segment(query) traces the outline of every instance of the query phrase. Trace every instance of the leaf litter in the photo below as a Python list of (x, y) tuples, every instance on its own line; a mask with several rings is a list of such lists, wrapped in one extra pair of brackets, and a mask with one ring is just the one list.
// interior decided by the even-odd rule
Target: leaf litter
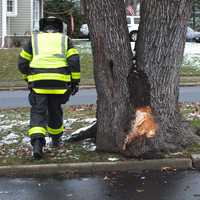
[[(14, 164), (33, 163), (32, 157), (32, 148), (30, 144), (30, 140), (26, 133), (29, 127), (29, 108), (22, 108), (20, 109), (4, 109), (0, 110), (0, 165), (10, 164)], [(49, 144), (51, 141), (49, 137), (46, 137), (47, 144), (44, 150), (45, 154), (44, 160), (38, 162), (45, 163), (56, 162), (60, 163), (65, 162), (108, 161), (112, 162), (120, 160), (125, 160), (127, 159), (117, 154), (105, 153), (96, 152), (96, 146), (93, 140), (89, 139), (84, 140), (79, 142), (75, 142), (71, 143), (63, 142), (63, 144), (60, 148), (56, 149), (51, 148)], [(84, 130), (86, 130), (92, 126), (96, 121), (95, 115), (96, 107), (93, 105), (85, 105), (81, 106), (73, 106), (64, 109), (65, 116), (64, 119), (64, 124), (65, 130), (63, 136), (63, 141), (67, 141), (66, 139), (72, 135), (77, 134)], [(184, 119), (190, 121), (195, 120), (199, 121), (200, 126), (200, 103), (193, 103), (189, 104), (183, 103), (179, 105)], [(181, 154), (180, 152), (179, 152), (171, 156), (175, 156)], [(167, 168), (162, 170), (164, 171), (172, 170)]]
[[(118, 156), (108, 153), (100, 153), (96, 152), (96, 146), (93, 140), (88, 139), (78, 142), (69, 143), (65, 142), (67, 138), (71, 137), (71, 135), (76, 134), (91, 127), (96, 121), (95, 115), (96, 107), (95, 105), (84, 105), (82, 106), (72, 106), (68, 108), (64, 108), (64, 124), (65, 130), (62, 138), (63, 142), (60, 148), (55, 149), (50, 146), (51, 140), (49, 137), (46, 137), (46, 145), (44, 149), (44, 159), (41, 161), (34, 161), (37, 165), (38, 162), (43, 163), (57, 162), (58, 163), (96, 161), (113, 161), (112, 158), (119, 159)], [(29, 128), (29, 108), (18, 108), (16, 109), (0, 109), (0, 165), (11, 164), (26, 164), (30, 163), (34, 164), (32, 159), (32, 148), (30, 144), (30, 139), (27, 135), (27, 131)]]

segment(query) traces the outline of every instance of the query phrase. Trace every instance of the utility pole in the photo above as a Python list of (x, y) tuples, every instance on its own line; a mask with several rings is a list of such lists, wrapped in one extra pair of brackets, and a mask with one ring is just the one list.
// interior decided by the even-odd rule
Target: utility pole
[(3, 0), (2, 3), (2, 22), (1, 20), (2, 26), (2, 34), (1, 43), (1, 47), (3, 48), (5, 44), (5, 38), (7, 34), (7, 0)]

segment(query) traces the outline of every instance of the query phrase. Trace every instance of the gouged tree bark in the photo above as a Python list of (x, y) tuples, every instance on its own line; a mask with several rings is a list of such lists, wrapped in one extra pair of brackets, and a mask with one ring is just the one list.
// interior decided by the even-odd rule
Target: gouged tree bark
[[(125, 155), (133, 157), (140, 157), (148, 155), (152, 157), (164, 152), (180, 150), (193, 143), (199, 140), (186, 125), (182, 124), (178, 108), (179, 82), (179, 72), (182, 60), (185, 43), (186, 27), (187, 21), (190, 15), (192, 0), (141, 0), (141, 20), (138, 39), (136, 46), (136, 54), (137, 66), (133, 65), (125, 13), (125, 6), (123, 0), (85, 0), (84, 3), (85, 12), (88, 18), (94, 61), (94, 73), (97, 91), (97, 133), (96, 137), (97, 149), (105, 151), (121, 152)], [(142, 106), (150, 106), (153, 111), (154, 118), (158, 126), (155, 137), (150, 139), (143, 136), (136, 139), (123, 151), (124, 140), (130, 132), (135, 119), (135, 110)]]

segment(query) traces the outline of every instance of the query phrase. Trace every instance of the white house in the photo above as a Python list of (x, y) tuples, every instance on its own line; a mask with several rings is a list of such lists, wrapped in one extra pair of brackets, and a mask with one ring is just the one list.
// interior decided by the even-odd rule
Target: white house
[(39, 24), (39, 19), (44, 16), (43, 15), (43, 0), (0, 0), (0, 47), (9, 46), (5, 43), (7, 43), (9, 39), (15, 37), (13, 38), (21, 37), (21, 38), (26, 35), (30, 35), (30, 33), (34, 30), (38, 30)]

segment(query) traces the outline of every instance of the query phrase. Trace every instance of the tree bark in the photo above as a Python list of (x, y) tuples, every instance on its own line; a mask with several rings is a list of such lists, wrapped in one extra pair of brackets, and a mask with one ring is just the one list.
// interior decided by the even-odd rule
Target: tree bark
[[(132, 157), (138, 157), (148, 155), (154, 156), (163, 152), (179, 150), (189, 145), (198, 140), (192, 133), (188, 127), (182, 126), (178, 106), (179, 86), (179, 72), (182, 60), (185, 43), (186, 26), (190, 13), (192, 4), (191, 0), (143, 0), (141, 6), (141, 20), (138, 39), (136, 46), (136, 65), (133, 65), (133, 57), (129, 39), (125, 13), (125, 6), (123, 0), (88, 0), (84, 2), (85, 9), (88, 19), (94, 59), (94, 74), (97, 92), (97, 137), (96, 139), (97, 149), (105, 151), (119, 152)], [(154, 138), (150, 139), (144, 137), (140, 137), (133, 142), (125, 151), (122, 150), (125, 137), (130, 133), (135, 119), (135, 110), (142, 106), (150, 106), (153, 110), (153, 115), (159, 127)]]

